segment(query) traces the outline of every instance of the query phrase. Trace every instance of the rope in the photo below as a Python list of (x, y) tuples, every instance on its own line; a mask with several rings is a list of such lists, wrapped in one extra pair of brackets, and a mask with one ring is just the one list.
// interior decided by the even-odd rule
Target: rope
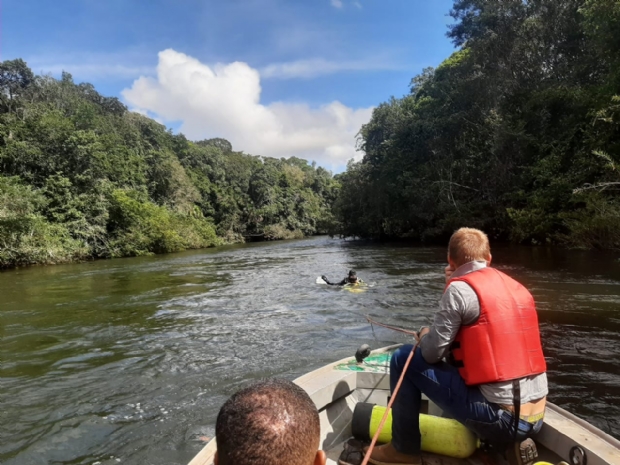
[(418, 333), (414, 331), (409, 330), (394, 326), (381, 323), (376, 321), (372, 319), (368, 316), (366, 316), (367, 321), (372, 325), (374, 324), (375, 325), (383, 327), (389, 329), (407, 334), (412, 335), (417, 338)]
[[(407, 370), (418, 346), (419, 342), (412, 349), (406, 361), (401, 375), (393, 392), (390, 400), (376, 432), (366, 453), (361, 465), (367, 465), (380, 434), (384, 426), (392, 406), (398, 393)], [(388, 329), (399, 330), (411, 334), (411, 332), (398, 328), (392, 327)], [(389, 326), (376, 323), (377, 324), (384, 327), (388, 327)], [(372, 320), (367, 317), (370, 322)]]
[[(361, 465), (367, 465), (379, 436), (382, 431), (393, 404), (397, 396), (410, 363), (419, 344), (418, 334), (417, 332), (394, 326), (381, 323), (374, 320), (367, 316), (366, 317), (367, 321), (371, 324), (371, 328), (375, 325), (414, 336), (418, 342), (412, 349), (406, 361), (401, 375), (395, 387), (385, 412), (381, 420), (377, 430), (366, 453)], [(373, 329), (373, 335), (374, 333), (374, 327)]]

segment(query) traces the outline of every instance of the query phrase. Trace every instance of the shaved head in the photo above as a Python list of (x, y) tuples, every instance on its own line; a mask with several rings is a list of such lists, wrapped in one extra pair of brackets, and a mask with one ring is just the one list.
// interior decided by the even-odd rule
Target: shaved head
[(320, 428), (318, 412), (313, 402), (304, 390), (290, 381), (270, 379), (257, 383), (234, 394), (221, 408), (216, 423), (216, 435), (218, 458), (218, 465), (310, 465), (314, 463), (320, 440)]

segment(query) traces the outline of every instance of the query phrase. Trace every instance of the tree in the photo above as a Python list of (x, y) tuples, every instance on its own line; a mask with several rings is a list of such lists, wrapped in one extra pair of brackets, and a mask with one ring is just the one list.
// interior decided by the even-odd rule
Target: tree
[(244, 240), (248, 235), (257, 234), (271, 239), (299, 237), (316, 232), (331, 220), (331, 206), (335, 198), (335, 182), (329, 172), (296, 158), (284, 160), (255, 156), (233, 151), (230, 142), (219, 138), (194, 143), (147, 117), (129, 111), (117, 98), (101, 96), (91, 84), (74, 82), (72, 75), (64, 71), (59, 81), (50, 76), (34, 76), (21, 59), (0, 64), (0, 246), (0, 267), (37, 263), (53, 263), (90, 258), (162, 253)]
[(203, 146), (207, 147), (208, 146), (212, 146), (220, 149), (223, 153), (227, 153), (232, 152), (232, 144), (228, 140), (221, 138), (213, 138), (197, 142), (197, 144)]
[[(365, 155), (360, 163), (348, 165), (347, 172), (338, 178), (342, 184), (334, 210), (343, 234), (378, 238), (405, 237), (421, 240), (444, 240), (457, 226), (468, 225), (484, 228), (492, 237), (530, 243), (564, 242), (573, 245), (614, 244), (613, 240), (603, 240), (615, 227), (615, 200), (611, 190), (577, 197), (573, 192), (576, 186), (609, 186), (610, 173), (592, 153), (605, 153), (616, 164), (620, 137), (616, 122), (618, 111), (609, 101), (620, 86), (620, 5), (616, 0), (509, 0), (498, 2), (483, 0), (455, 0), (451, 14), (455, 21), (447, 33), (459, 49), (434, 70), (426, 69), (411, 81), (409, 95), (380, 104), (374, 111), (370, 122), (361, 128), (358, 145)], [(593, 241), (574, 231), (585, 229), (597, 208), (607, 213), (596, 215), (599, 238)]]
[(25, 62), (21, 59), (17, 59), (0, 62), (0, 99), (4, 111), (10, 113), (16, 109), (16, 105), (27, 90), (35, 81), (34, 75)]

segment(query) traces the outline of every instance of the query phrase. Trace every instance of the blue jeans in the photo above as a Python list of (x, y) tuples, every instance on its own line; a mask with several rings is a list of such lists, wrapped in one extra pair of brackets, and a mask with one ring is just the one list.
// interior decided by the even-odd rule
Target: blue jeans
[[(419, 454), (421, 442), (419, 427), (419, 416), (422, 393), (449, 415), (470, 429), (481, 438), (493, 443), (511, 443), (514, 437), (514, 420), (512, 414), (500, 408), (498, 404), (488, 402), (476, 386), (467, 386), (456, 368), (444, 362), (430, 364), (424, 360), (421, 350), (416, 350), (393, 405), (392, 418), (392, 443), (395, 449), (401, 453), (413, 455)], [(393, 391), (402, 373), (404, 365), (412, 349), (412, 345), (405, 345), (398, 349), (391, 358), (390, 384)], [(517, 440), (520, 441), (537, 433), (543, 425), (543, 419), (533, 424), (520, 419), (518, 427)]]

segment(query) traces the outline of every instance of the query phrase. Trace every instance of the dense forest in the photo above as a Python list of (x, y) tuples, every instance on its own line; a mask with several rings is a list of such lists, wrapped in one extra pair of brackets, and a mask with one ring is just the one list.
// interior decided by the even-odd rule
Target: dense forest
[(176, 135), (154, 120), (130, 111), (117, 99), (102, 96), (89, 83), (76, 84), (67, 72), (58, 80), (48, 76), (35, 76), (22, 59), (0, 62), (0, 268), (39, 263), (57, 263), (101, 257), (119, 257), (178, 251), (240, 241), (255, 234), (269, 239), (293, 238), (323, 232), (332, 221), (331, 210), (339, 185), (330, 172), (298, 158), (276, 159), (235, 152), (228, 141), (219, 138), (190, 143), (183, 135)]
[(329, 171), (297, 158), (277, 159), (236, 152), (224, 138), (192, 142), (145, 116), (129, 111), (118, 99), (101, 96), (89, 83), (76, 84), (67, 72), (60, 79), (35, 75), (21, 59), (0, 62), (0, 267), (169, 252), (241, 241), (254, 235), (269, 239), (290, 238), (330, 231), (349, 236), (384, 239), (443, 240), (456, 228), (465, 225), (483, 228), (492, 238), (532, 244), (560, 243), (571, 247), (620, 249), (620, 2), (616, 0), (456, 0), (450, 14), (455, 20), (448, 33), (458, 50), (436, 69), (428, 68), (412, 79), (409, 94), (378, 105), (370, 122), (361, 128), (358, 143), (365, 156), (360, 163), (350, 162), (345, 173), (333, 177)]
[(435, 69), (426, 69), (411, 81), (409, 93), (401, 98), (394, 98), (376, 107), (371, 120), (360, 132), (359, 147), (366, 153), (361, 163), (351, 163), (339, 179), (343, 186), (334, 207), (342, 235), (379, 238), (408, 238), (425, 241), (444, 239), (456, 228), (465, 225), (485, 229), (493, 238), (531, 244), (560, 243), (571, 247), (620, 249), (620, 49), (620, 0), (456, 0), (450, 14), (455, 21), (448, 33), (458, 50)]

